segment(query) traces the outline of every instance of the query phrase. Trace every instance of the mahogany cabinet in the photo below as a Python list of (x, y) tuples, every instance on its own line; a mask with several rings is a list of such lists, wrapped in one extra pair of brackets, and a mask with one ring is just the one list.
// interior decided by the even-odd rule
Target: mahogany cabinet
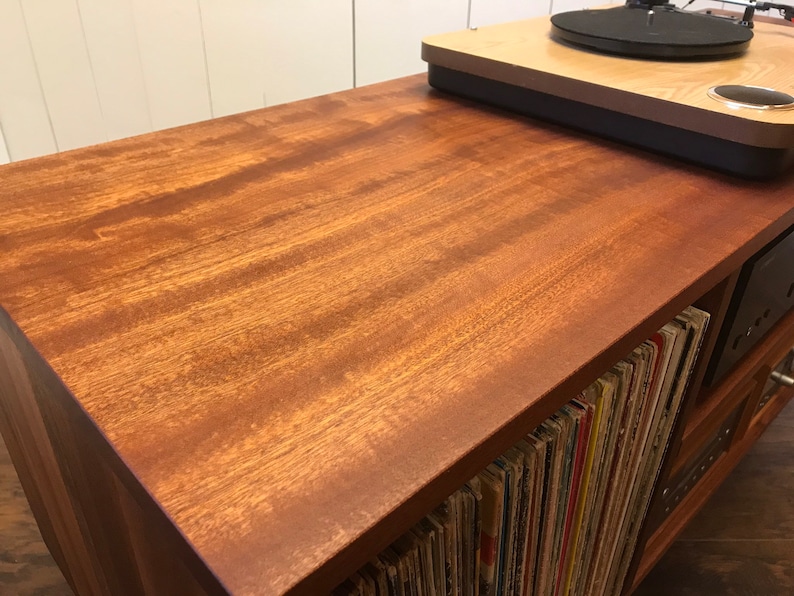
[[(713, 330), (720, 324), (738, 270), (750, 256), (794, 224), (793, 175), (762, 183), (742, 180), (439, 94), (417, 76), (0, 167), (0, 428), (51, 553), (78, 594), (316, 592), (330, 589), (681, 310), (693, 303), (713, 312)], [(717, 387), (701, 390), (702, 364), (694, 378), (658, 486), (635, 565), (639, 579), (791, 396), (791, 389), (765, 394), (766, 378), (794, 343), (794, 318), (790, 315)], [(704, 454), (716, 458), (702, 473), (692, 466)], [(703, 347), (702, 363), (714, 346), (713, 332)], [(678, 489), (686, 475), (699, 475), (690, 487)]]

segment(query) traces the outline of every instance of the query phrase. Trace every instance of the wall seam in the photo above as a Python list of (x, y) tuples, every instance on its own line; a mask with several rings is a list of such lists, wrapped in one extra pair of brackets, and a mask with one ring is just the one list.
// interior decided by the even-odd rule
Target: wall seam
[(201, 0), (196, 0), (200, 24), (203, 55), (207, 90), (210, 112), (210, 117), (214, 119), (214, 109), (212, 97), (212, 92), (209, 71), (206, 41), (203, 19), (203, 14), (201, 6)]
[[(2, 121), (0, 121), (0, 151), (3, 155), (5, 160), (10, 163), (11, 159), (10, 153), (8, 147), (4, 134), (3, 130)], [(0, 161), (0, 166), (4, 163), (1, 159)]]
[(39, 88), (47, 116), (48, 121), (56, 151), (56, 153), (60, 153), (60, 149), (55, 131), (52, 118), (46, 95), (45, 95), (36, 57), (32, 44), (29, 32), (29, 28), (22, 0), (18, 0), (18, 2), (22, 16), (25, 28), (25, 32), (38, 83)]
[(83, 39), (83, 44), (85, 49), (95, 93), (104, 129), (104, 140), (107, 141), (109, 137), (108, 132), (108, 124), (106, 120), (98, 87), (92, 57), (89, 49), (83, 21), (82, 11), (79, 0), (74, 0)]
[(357, 65), (356, 58), (357, 54), (356, 33), (356, 0), (351, 0), (352, 18), (352, 78), (353, 88), (357, 88)]
[(146, 75), (143, 64), (143, 59), (141, 53), (140, 39), (139, 32), (138, 21), (135, 4), (132, 0), (126, 0), (132, 22), (135, 40), (137, 58), (141, 76), (146, 103), (147, 114), (149, 125), (149, 133), (155, 130), (153, 117), (152, 113), (150, 93)]

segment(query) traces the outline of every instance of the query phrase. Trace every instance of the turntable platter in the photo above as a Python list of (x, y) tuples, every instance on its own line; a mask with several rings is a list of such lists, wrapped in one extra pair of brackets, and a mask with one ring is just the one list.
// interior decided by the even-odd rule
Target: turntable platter
[(753, 36), (752, 30), (733, 21), (702, 14), (681, 11), (675, 8), (657, 7), (650, 10), (624, 6), (605, 10), (581, 10), (556, 14), (551, 17), (552, 37), (557, 40), (596, 51), (631, 57), (674, 60), (687, 59), (720, 59), (734, 56), (744, 52)]

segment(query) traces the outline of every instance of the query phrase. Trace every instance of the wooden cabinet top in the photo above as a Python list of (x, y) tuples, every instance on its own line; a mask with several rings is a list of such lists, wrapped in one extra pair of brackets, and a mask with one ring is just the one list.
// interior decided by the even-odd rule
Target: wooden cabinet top
[(238, 593), (332, 586), (681, 309), (734, 270), (757, 249), (794, 223), (794, 177), (768, 182), (744, 181), (436, 93), (419, 76), (0, 167), (0, 303), (68, 388), (86, 423), (85, 437), (141, 482), (140, 500), (152, 498), (225, 588)]

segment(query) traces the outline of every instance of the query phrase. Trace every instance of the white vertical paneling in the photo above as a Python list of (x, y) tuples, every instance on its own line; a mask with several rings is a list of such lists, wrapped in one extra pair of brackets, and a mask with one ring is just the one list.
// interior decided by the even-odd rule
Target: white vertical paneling
[(0, 126), (0, 165), (6, 164), (10, 162), (10, 158), (5, 141), (2, 129)]
[(470, 27), (478, 27), (546, 15), (550, 13), (551, 0), (471, 0)]
[(107, 139), (76, 0), (22, 0), (23, 12), (44, 95), (59, 149), (64, 150), (101, 142)]
[(267, 10), (263, 35), (267, 44), (265, 56), (265, 98), (267, 105), (287, 102), (353, 87), (353, 9), (351, 0), (289, 0), (263, 0)]
[(351, 0), (293, 0), (286, 2), (279, 0), (200, 0), (213, 112), (217, 116), (295, 100), (353, 87), (353, 21)]
[(108, 138), (117, 139), (147, 132), (152, 128), (149, 113), (146, 92), (140, 60), (132, 9), (131, 0), (78, 0), (85, 37)]
[(595, 2), (592, 0), (552, 0), (551, 10), (551, 14), (554, 14), (587, 8), (596, 8), (610, 3)]
[(4, 134), (9, 157), (15, 161), (55, 152), (57, 148), (50, 123), (33, 56), (21, 7), (18, 0), (0, 0), (0, 121)]
[(200, 0), (200, 5), (213, 113), (216, 117), (262, 107), (265, 88), (265, 54), (267, 50), (267, 42), (264, 35), (268, 2), (261, 0)]
[(356, 68), (356, 84), (362, 85), (425, 71), (427, 66), (421, 59), (421, 38), (430, 35), (467, 28), (469, 0), (355, 0)]
[(199, 6), (197, 0), (132, 0), (143, 75), (146, 87), (153, 128), (160, 129), (211, 118), (211, 113)]

